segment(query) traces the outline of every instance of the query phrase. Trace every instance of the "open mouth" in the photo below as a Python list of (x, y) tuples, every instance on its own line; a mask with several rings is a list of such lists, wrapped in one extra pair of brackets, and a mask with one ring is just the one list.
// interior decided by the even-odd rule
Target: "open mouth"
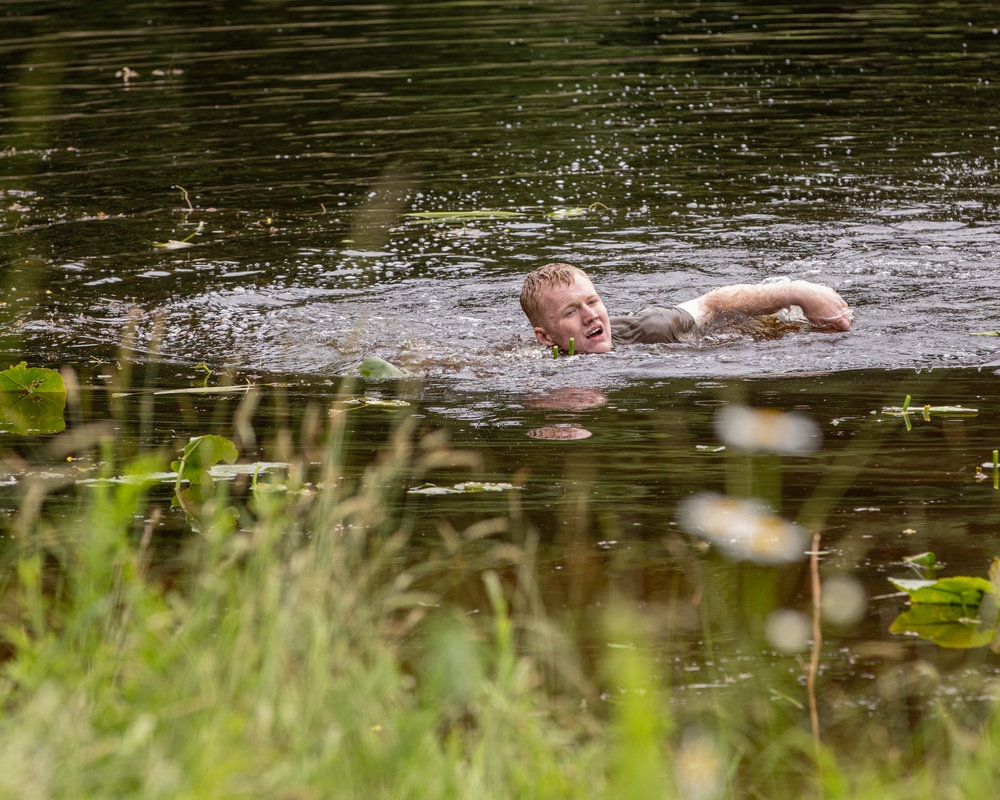
[(603, 326), (597, 326), (596, 328), (586, 334), (586, 337), (588, 340), (600, 337), (604, 332)]

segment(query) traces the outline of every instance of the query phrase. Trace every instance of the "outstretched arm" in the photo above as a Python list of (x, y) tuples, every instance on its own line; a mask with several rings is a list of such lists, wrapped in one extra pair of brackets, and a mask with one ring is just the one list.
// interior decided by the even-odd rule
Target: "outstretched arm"
[(701, 326), (727, 315), (755, 317), (771, 314), (792, 306), (800, 307), (808, 320), (815, 326), (844, 331), (850, 330), (853, 312), (837, 292), (828, 287), (802, 280), (788, 282), (754, 285), (740, 284), (716, 288), (693, 300), (678, 304), (693, 316), (697, 325)]

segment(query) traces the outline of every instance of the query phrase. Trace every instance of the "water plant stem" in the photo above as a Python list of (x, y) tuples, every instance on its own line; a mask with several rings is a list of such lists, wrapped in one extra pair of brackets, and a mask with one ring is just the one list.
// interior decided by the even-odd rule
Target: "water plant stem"
[[(807, 690), (811, 727), (817, 771), (822, 771), (820, 728), (816, 695), (816, 686), (822, 642), (821, 613), (821, 603), (822, 589), (819, 571), (819, 555), (821, 539), (819, 531), (813, 534), (810, 556), (810, 566), (812, 605), (812, 644), (807, 674)], [(817, 784), (821, 793), (823, 785), (822, 774)]]
[(574, 356), (575, 352), (575, 340), (572, 336), (569, 340), (569, 348), (568, 353), (570, 357)]

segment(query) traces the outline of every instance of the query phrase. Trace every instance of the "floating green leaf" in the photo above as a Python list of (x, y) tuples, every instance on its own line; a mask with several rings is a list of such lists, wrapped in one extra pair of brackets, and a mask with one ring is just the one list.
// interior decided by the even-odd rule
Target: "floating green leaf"
[(408, 376), (406, 372), (385, 360), (375, 356), (367, 356), (361, 363), (358, 368), (358, 373), (363, 377), (372, 380), (395, 379)]
[[(900, 634), (912, 634), (946, 647), (957, 648), (981, 647), (992, 643), (995, 648), (1000, 587), (1000, 559), (994, 558), (991, 564), (988, 578), (961, 576), (932, 580), (889, 578), (891, 583), (909, 596), (911, 607), (896, 618), (890, 626), (890, 632)], [(923, 554), (913, 558), (921, 558), (931, 554)]]
[(515, 218), (527, 216), (524, 213), (498, 210), (482, 209), (483, 210), (463, 211), (423, 212), (410, 212), (403, 215), (408, 218), (422, 220), (442, 221), (493, 218)]
[(899, 589), (908, 594), (912, 604), (956, 605), (968, 609), (978, 607), (984, 595), (996, 593), (996, 587), (986, 578), (963, 576), (930, 580), (889, 578), (890, 582)]
[(189, 248), (195, 246), (195, 244), (184, 240), (168, 240), (164, 242), (153, 242), (152, 245), (155, 248), (167, 250), (172, 250)]
[(891, 624), (889, 629), (891, 633), (915, 635), (944, 647), (953, 648), (968, 648), (981, 647), (989, 644), (995, 639), (995, 619), (971, 618), (960, 605), (921, 604), (912, 607), (898, 616)]
[(176, 474), (175, 493), (173, 504), (183, 510), (196, 530), (203, 532), (211, 531), (215, 534), (228, 534), (236, 529), (239, 513), (235, 507), (226, 507), (206, 517), (204, 504), (214, 493), (215, 488), (211, 470), (221, 461), (232, 464), (239, 454), (232, 441), (214, 434), (191, 438), (185, 447), (181, 459), (170, 464)]
[(60, 432), (65, 429), (64, 411), (66, 396), (65, 384), (60, 372), (44, 368), (29, 368), (25, 361), (0, 372), (0, 431), (21, 434), (35, 433), (48, 434)]
[(509, 483), (480, 482), (470, 481), (456, 484), (450, 487), (438, 486), (431, 483), (426, 483), (408, 490), (410, 494), (440, 495), (453, 494), (463, 494), (487, 492), (501, 492), (510, 490), (515, 487)]
[(579, 217), (584, 216), (588, 213), (588, 209), (581, 207), (569, 208), (557, 209), (547, 213), (546, 216), (555, 219), (561, 219)]
[(192, 437), (185, 447), (181, 459), (170, 464), (177, 475), (177, 484), (178, 492), (182, 492), (181, 483), (187, 482), (191, 491), (186, 499), (202, 500), (211, 495), (214, 484), (210, 469), (221, 461), (231, 464), (235, 462), (238, 452), (233, 442), (223, 437), (215, 435)]
[(54, 370), (45, 368), (29, 368), (23, 361), (18, 364), (0, 372), (0, 392), (30, 394), (67, 394), (64, 381), (60, 373)]
[(934, 580), (936, 576), (937, 561), (934, 553), (929, 551), (911, 556), (904, 557), (903, 561), (908, 564), (925, 580)]
[[(411, 406), (409, 402), (401, 399), (386, 399), (374, 397), (354, 397), (339, 401), (339, 405), (358, 408), (370, 407), (398, 408)], [(330, 413), (338, 413), (340, 409), (333, 408)]]
[(611, 211), (608, 207), (599, 201), (591, 204), (587, 207), (573, 207), (556, 209), (548, 213), (544, 216), (555, 219), (562, 219), (580, 217), (596, 211)]
[(165, 242), (153, 242), (152, 246), (156, 248), (170, 250), (187, 248), (195, 246), (190, 240), (202, 232), (204, 226), (204, 222), (199, 222), (196, 230), (182, 240), (176, 240), (172, 239)]
[(935, 567), (937, 563), (935, 553), (928, 551), (916, 555), (904, 557), (904, 561), (911, 564), (923, 567)]

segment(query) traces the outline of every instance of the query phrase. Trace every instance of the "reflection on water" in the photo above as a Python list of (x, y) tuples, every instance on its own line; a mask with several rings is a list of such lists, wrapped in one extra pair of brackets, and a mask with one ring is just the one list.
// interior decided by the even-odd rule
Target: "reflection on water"
[(569, 424), (562, 424), (532, 429), (527, 432), (527, 436), (538, 439), (559, 440), (570, 440), (587, 438), (591, 436), (591, 432), (583, 428)]

